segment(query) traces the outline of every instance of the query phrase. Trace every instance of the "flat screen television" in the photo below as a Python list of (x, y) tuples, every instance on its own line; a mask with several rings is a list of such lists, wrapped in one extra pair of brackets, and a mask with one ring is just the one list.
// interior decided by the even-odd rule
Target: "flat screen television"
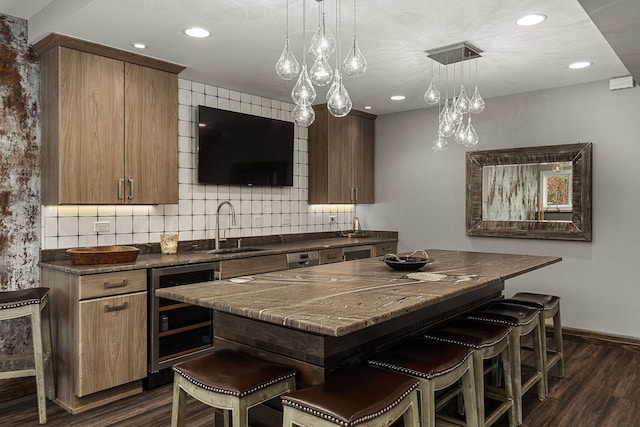
[(262, 186), (293, 186), (294, 129), (294, 124), (290, 122), (198, 105), (198, 182), (208, 184)]

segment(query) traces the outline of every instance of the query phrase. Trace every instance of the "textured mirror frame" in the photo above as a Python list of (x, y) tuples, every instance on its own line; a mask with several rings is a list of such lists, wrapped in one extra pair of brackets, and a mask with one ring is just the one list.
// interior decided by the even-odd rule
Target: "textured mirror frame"
[[(578, 143), (562, 145), (528, 147), (507, 149), (466, 152), (466, 234), (470, 236), (481, 236), (588, 241), (592, 238), (592, 143)], [(484, 166), (540, 163), (553, 163), (556, 162), (571, 162), (573, 171), (572, 180), (572, 221), (540, 221), (536, 220), (518, 221), (487, 220), (483, 219), (482, 195)]]

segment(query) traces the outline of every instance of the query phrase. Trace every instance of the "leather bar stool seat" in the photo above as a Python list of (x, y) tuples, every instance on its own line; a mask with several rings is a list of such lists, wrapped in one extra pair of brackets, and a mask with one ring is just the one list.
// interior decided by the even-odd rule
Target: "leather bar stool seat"
[(220, 350), (173, 365), (174, 377), (172, 417), (172, 427), (184, 426), (187, 394), (210, 406), (223, 410), (225, 427), (229, 426), (229, 416), (231, 416), (234, 427), (248, 427), (248, 409), (295, 389), (295, 369), (274, 364), (233, 350)]
[[(512, 371), (510, 337), (512, 329), (509, 325), (483, 322), (462, 318), (447, 325), (427, 331), (424, 335), (428, 338), (445, 342), (463, 345), (476, 350), (472, 353), (478, 417), (480, 425), (489, 426), (495, 423), (504, 413), (508, 413), (509, 427), (515, 427), (517, 423), (517, 415), (515, 411), (513, 388), (511, 379)], [(504, 374), (506, 378), (502, 389), (485, 386), (484, 379), (484, 361), (498, 356), (502, 356)], [(490, 414), (485, 416), (485, 398), (501, 402)]]
[(348, 427), (386, 427), (403, 417), (404, 427), (420, 427), (418, 412), (419, 405), (417, 391), (419, 382), (412, 377), (364, 365), (345, 367), (342, 372), (320, 384), (297, 390), (282, 396), (284, 427), (302, 426), (325, 427), (333, 426)]
[(30, 376), (34, 376), (36, 380), (39, 417), (39, 423), (44, 425), (47, 421), (46, 406), (46, 398), (55, 399), (55, 391), (53, 371), (52, 350), (48, 292), (50, 288), (42, 287), (38, 287), (23, 290), (0, 292), (0, 320), (6, 320), (24, 317), (29, 317), (32, 331), (33, 354), (22, 354), (0, 355), (0, 361), (16, 360), (33, 362), (34, 368), (6, 371), (0, 371), (0, 379), (6, 379)]
[[(391, 350), (372, 356), (369, 361), (370, 365), (394, 371), (417, 378), (420, 382), (421, 427), (436, 427), (436, 391), (451, 387), (461, 379), (467, 427), (480, 426), (478, 421), (477, 398), (475, 391), (475, 385), (472, 354), (474, 350), (468, 346), (425, 338), (407, 340)], [(452, 421), (449, 416), (439, 415), (438, 417), (445, 421)]]
[[(470, 313), (467, 317), (474, 320), (507, 325), (512, 328), (510, 340), (512, 360), (512, 376), (514, 396), (518, 425), (521, 425), (523, 420), (522, 399), (523, 394), (537, 384), (538, 388), (538, 397), (542, 402), (547, 396), (546, 375), (544, 364), (543, 341), (542, 331), (539, 320), (541, 316), (539, 309), (522, 305), (505, 302), (492, 303), (483, 309)], [(528, 335), (533, 335), (534, 365), (532, 374), (523, 382), (522, 374), (523, 368), (521, 360), (521, 338)]]
[(553, 325), (553, 340), (555, 348), (549, 349), (546, 344), (545, 333), (543, 333), (543, 343), (547, 376), (551, 368), (556, 367), (557, 373), (560, 378), (564, 377), (563, 339), (560, 306), (560, 297), (552, 295), (524, 292), (520, 292), (505, 301), (538, 307), (542, 312), (543, 315), (541, 319), (542, 330), (546, 332), (546, 319), (552, 319)]

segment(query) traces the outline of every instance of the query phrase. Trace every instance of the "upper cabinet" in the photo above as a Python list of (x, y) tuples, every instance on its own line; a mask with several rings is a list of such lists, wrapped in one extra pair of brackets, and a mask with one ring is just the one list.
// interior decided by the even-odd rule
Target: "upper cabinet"
[(374, 148), (375, 142), (374, 131), (375, 115), (353, 110), (346, 117), (337, 118), (328, 113), (325, 105), (313, 107), (316, 111), (316, 119), (309, 129), (308, 145), (309, 153), (309, 204), (374, 203)]
[(178, 186), (177, 75), (184, 67), (52, 33), (34, 46), (41, 56), (42, 179), (42, 204), (153, 204), (178, 202)]

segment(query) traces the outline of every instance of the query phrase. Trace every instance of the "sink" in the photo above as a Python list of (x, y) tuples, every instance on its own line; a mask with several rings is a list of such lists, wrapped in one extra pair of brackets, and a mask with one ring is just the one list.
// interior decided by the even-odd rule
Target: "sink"
[(230, 254), (239, 253), (252, 252), (261, 251), (265, 249), (258, 248), (246, 247), (243, 247), (239, 248), (226, 248), (210, 250), (200, 251), (207, 254)]

